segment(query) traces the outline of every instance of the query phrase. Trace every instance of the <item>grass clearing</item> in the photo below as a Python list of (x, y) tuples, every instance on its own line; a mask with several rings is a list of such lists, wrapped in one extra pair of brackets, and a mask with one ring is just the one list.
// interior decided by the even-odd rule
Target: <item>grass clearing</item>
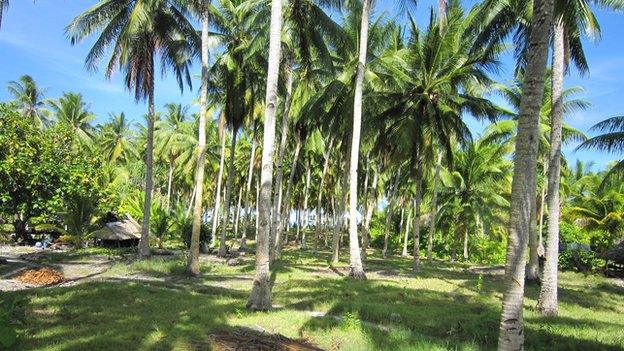
[[(373, 255), (367, 263), (368, 281), (358, 282), (344, 277), (346, 261), (335, 267), (328, 266), (329, 252), (314, 253), (307, 251), (287, 250), (275, 268), (275, 283), (273, 291), (274, 310), (266, 313), (250, 313), (244, 309), (253, 276), (253, 258), (249, 255), (241, 265), (232, 267), (222, 264), (204, 264), (202, 278), (185, 278), (185, 257), (154, 258), (148, 261), (119, 261), (97, 280), (69, 286), (4, 293), (8, 296), (25, 295), (28, 301), (24, 323), (18, 328), (21, 336), (18, 350), (207, 350), (209, 333), (226, 328), (255, 327), (294, 338), (305, 338), (327, 350), (493, 350), (496, 346), (503, 276), (473, 272), (470, 265), (438, 262), (430, 266), (425, 264), (421, 273), (415, 276), (410, 272), (411, 261), (395, 257), (385, 262)], [(528, 285), (525, 304), (527, 350), (624, 350), (624, 290), (605, 278), (565, 272), (560, 275), (560, 315), (555, 318), (542, 318), (534, 309), (539, 288)], [(327, 317), (314, 317), (312, 312), (326, 313)], [(151, 279), (133, 280), (136, 276)]]

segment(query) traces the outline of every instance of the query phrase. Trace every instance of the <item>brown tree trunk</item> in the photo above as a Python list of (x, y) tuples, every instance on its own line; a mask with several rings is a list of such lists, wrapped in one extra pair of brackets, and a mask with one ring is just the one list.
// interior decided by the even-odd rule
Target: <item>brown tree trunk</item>
[(531, 219), (532, 203), (535, 199), (535, 178), (539, 138), (539, 115), (543, 100), (544, 80), (549, 44), (549, 33), (552, 26), (554, 0), (533, 0), (533, 19), (530, 25), (530, 32), (527, 45), (527, 62), (520, 104), (514, 161), (514, 171), (510, 207), (508, 243), (502, 308), (498, 346), (499, 351), (523, 350), (524, 344), (523, 301), (527, 240)]

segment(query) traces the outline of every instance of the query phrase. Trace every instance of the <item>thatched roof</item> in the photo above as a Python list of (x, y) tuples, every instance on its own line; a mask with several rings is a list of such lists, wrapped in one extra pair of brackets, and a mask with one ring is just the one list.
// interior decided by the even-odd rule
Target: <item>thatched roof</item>
[(116, 241), (133, 240), (140, 239), (141, 235), (141, 227), (136, 220), (133, 219), (130, 215), (126, 215), (124, 219), (118, 221), (106, 223), (104, 227), (96, 231), (93, 235), (98, 239)]

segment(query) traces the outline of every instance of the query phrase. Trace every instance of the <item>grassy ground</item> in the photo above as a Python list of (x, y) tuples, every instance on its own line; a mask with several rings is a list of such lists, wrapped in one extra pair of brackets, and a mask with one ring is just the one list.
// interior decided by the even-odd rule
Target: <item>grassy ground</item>
[[(213, 331), (240, 326), (254, 327), (296, 338), (305, 338), (327, 350), (495, 350), (501, 300), (502, 276), (467, 265), (438, 263), (423, 266), (423, 272), (415, 276), (411, 272), (409, 259), (395, 258), (384, 261), (374, 255), (367, 263), (368, 281), (358, 282), (344, 278), (346, 261), (335, 267), (328, 266), (329, 252), (303, 252), (292, 249), (285, 252), (283, 258), (275, 267), (274, 310), (267, 313), (250, 313), (244, 309), (253, 274), (253, 259), (248, 256), (240, 266), (230, 267), (222, 263), (204, 262), (201, 279), (184, 278), (184, 258), (155, 258), (150, 261), (133, 262), (124, 260), (114, 264), (95, 280), (67, 287), (43, 288), (5, 294), (9, 296), (25, 295), (28, 301), (24, 323), (19, 328), (21, 339), (17, 349), (36, 350), (209, 350), (208, 336)], [(624, 290), (605, 278), (574, 273), (561, 273), (560, 316), (549, 319), (541, 317), (534, 310), (539, 287), (529, 285), (525, 304), (526, 346), (528, 350), (624, 350)], [(327, 317), (314, 317), (310, 311), (327, 312)], [(83, 253), (72, 258), (82, 260), (89, 255)], [(54, 257), (55, 263), (63, 257)]]

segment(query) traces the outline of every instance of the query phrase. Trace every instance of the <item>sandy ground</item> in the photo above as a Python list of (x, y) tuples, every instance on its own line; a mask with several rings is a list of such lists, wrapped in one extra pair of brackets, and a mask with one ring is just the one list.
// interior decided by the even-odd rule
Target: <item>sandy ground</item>
[(0, 258), (6, 259), (6, 263), (0, 264), (0, 291), (7, 291), (28, 289), (34, 286), (14, 280), (12, 279), (23, 271), (27, 269), (39, 268), (45, 266), (53, 268), (63, 273), (66, 281), (59, 285), (71, 285), (83, 280), (89, 280), (106, 271), (115, 262), (104, 256), (89, 256), (88, 260), (81, 259), (81, 260), (69, 258), (60, 262), (52, 262), (43, 264), (39, 263), (46, 260), (48, 254), (55, 251), (38, 249), (31, 247), (2, 245), (0, 248)]

